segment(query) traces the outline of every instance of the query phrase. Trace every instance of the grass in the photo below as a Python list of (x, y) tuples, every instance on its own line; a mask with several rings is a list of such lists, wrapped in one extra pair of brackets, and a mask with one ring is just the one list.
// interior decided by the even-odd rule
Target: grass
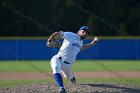
[(110, 70), (117, 71), (140, 71), (140, 62), (138, 59), (137, 61), (131, 60), (92, 60), (88, 61), (84, 60), (80, 60), (82, 61), (77, 61), (74, 65), (73, 70), (76, 71), (106, 71)]
[(51, 72), (52, 71), (50, 65), (49, 61), (1, 61), (0, 64), (0, 72), (39, 72), (40, 70), (45, 72), (48, 71), (46, 72)]
[(34, 84), (38, 83), (36, 84), (43, 83), (54, 83), (54, 81), (50, 80), (0, 80), (0, 88), (12, 87), (15, 86), (20, 85), (31, 84), (35, 83)]
[[(129, 60), (77, 60), (73, 65), (73, 70), (74, 72), (93, 71), (106, 71), (110, 70), (117, 71), (140, 71), (140, 61), (138, 60), (139, 61)], [(43, 72), (50, 72), (52, 71), (50, 66), (50, 62), (48, 61), (0, 61), (0, 72), (39, 72), (41, 70)]]

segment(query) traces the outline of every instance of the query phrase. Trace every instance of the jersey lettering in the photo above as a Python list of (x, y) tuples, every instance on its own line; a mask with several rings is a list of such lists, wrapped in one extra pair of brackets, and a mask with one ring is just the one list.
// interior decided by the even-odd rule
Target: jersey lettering
[(78, 47), (80, 50), (81, 46), (77, 43), (73, 43), (72, 46)]

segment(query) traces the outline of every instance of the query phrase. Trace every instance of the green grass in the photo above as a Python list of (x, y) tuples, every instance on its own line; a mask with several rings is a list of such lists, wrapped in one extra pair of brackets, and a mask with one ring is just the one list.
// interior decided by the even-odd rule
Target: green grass
[[(77, 60), (73, 65), (73, 70), (74, 72), (89, 71), (106, 71), (110, 70), (117, 71), (140, 71), (140, 61), (138, 60), (139, 61), (127, 60)], [(43, 72), (50, 72), (52, 71), (50, 66), (50, 62), (48, 61), (0, 61), (0, 72), (40, 72), (40, 70)]]
[(73, 70), (76, 71), (106, 71), (110, 70), (117, 71), (140, 71), (140, 62), (138, 59), (137, 61), (131, 60), (91, 60), (89, 61), (83, 60), (79, 61), (77, 61), (74, 65), (74, 66)]
[(54, 85), (54, 81), (50, 80), (0, 80), (0, 88), (12, 87), (15, 86), (20, 85), (31, 84), (35, 83), (33, 84), (39, 83), (37, 84), (42, 83), (53, 83)]
[(46, 72), (51, 72), (52, 71), (50, 65), (49, 61), (0, 61), (0, 72), (40, 72), (40, 70), (45, 72), (48, 71)]

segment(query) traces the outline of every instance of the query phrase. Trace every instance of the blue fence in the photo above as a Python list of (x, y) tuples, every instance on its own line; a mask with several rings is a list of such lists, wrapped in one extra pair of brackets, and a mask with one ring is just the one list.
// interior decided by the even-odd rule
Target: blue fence
[[(123, 39), (116, 39), (112, 40), (106, 39), (101, 39), (99, 43), (92, 47), (88, 49), (82, 51), (78, 54), (77, 59), (127, 59), (125, 60), (134, 59), (139, 60), (140, 58), (140, 39), (133, 40)], [(59, 51), (56, 49), (50, 48), (46, 46), (46, 40), (0, 40), (0, 60), (47, 60), (49, 59)], [(88, 43), (92, 40), (85, 40), (84, 44), (85, 43)]]

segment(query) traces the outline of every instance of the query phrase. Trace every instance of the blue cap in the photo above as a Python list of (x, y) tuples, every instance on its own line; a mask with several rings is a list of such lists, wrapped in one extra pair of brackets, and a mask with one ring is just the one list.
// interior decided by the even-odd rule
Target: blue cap
[(84, 30), (88, 32), (89, 34), (89, 30), (87, 26), (84, 26), (80, 27), (80, 30)]

